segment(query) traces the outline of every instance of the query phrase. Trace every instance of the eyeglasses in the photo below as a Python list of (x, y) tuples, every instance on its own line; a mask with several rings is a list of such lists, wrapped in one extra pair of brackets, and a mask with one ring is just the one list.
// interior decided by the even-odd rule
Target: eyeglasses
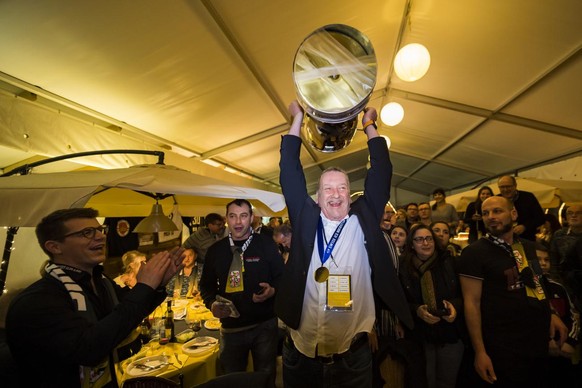
[(575, 216), (582, 216), (582, 211), (577, 211), (575, 212), (571, 211), (567, 211), (566, 214), (568, 217)]
[(83, 237), (89, 239), (93, 239), (95, 236), (97, 231), (98, 231), (103, 234), (107, 234), (108, 230), (108, 226), (104, 225), (102, 225), (98, 227), (89, 227), (75, 232), (69, 233), (61, 237), (64, 239), (71, 236), (76, 236)]
[(424, 242), (430, 243), (434, 241), (434, 240), (432, 236), (427, 236), (423, 237), (419, 236), (418, 237), (414, 237), (413, 240), (416, 243), (420, 244)]

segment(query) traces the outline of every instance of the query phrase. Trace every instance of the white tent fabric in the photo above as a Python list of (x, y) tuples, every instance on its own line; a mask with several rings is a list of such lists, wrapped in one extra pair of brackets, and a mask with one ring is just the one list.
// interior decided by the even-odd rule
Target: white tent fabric
[[(563, 202), (570, 204), (582, 202), (582, 181), (546, 180), (547, 179), (525, 178), (516, 177), (518, 190), (528, 191), (534, 194), (543, 208), (551, 208), (558, 207)], [(475, 201), (480, 187), (485, 186), (489, 186), (495, 194), (499, 193), (496, 182), (492, 182), (470, 190), (466, 191), (449, 196), (447, 196), (446, 201), (454, 206), (458, 212), (464, 212), (470, 202)]]
[[(234, 198), (248, 199), (256, 208), (257, 214), (266, 215), (278, 213), (284, 210), (285, 204), (283, 195), (258, 189), (230, 185), (226, 182), (194, 174), (188, 171), (165, 165), (142, 165), (121, 169), (65, 172), (4, 177), (0, 178), (0, 202), (3, 206), (3, 210), (0, 214), (0, 226), (35, 226), (44, 216), (57, 209), (88, 206), (96, 208), (102, 216), (147, 216), (155, 202), (153, 198), (134, 191), (165, 194), (174, 194), (181, 214), (185, 216), (204, 215), (210, 210), (224, 213), (224, 205)], [(170, 197), (159, 203), (166, 204), (164, 211), (168, 214), (172, 209), (174, 198)]]

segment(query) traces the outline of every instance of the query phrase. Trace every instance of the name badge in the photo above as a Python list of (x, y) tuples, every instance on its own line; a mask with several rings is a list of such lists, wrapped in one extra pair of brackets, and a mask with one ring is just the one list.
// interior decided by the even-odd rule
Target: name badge
[(351, 312), (353, 309), (353, 303), (351, 289), (351, 275), (347, 274), (330, 274), (326, 283), (326, 304), (324, 310), (327, 311), (336, 311)]

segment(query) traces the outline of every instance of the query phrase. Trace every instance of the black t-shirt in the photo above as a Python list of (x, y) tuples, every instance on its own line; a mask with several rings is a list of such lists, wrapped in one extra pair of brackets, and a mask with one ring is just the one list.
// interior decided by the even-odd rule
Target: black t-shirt
[[(507, 352), (532, 356), (538, 355), (542, 356), (548, 354), (548, 347), (550, 312), (548, 300), (539, 301), (537, 298), (527, 297), (525, 285), (519, 280), (519, 273), (514, 258), (506, 251), (483, 237), (463, 250), (459, 264), (459, 275), (483, 279), (481, 300), (482, 328), (483, 339), (488, 352), (493, 348)], [(521, 239), (528, 262), (537, 260), (533, 243)]]

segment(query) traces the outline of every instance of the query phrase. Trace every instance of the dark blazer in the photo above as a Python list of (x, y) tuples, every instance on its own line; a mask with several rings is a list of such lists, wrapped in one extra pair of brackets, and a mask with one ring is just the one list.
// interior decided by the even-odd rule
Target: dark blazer
[(525, 226), (526, 229), (520, 238), (536, 242), (537, 228), (545, 223), (544, 211), (533, 193), (521, 190), (517, 190), (517, 198), (513, 199), (514, 206), (517, 212), (517, 223)]
[[(280, 168), (280, 181), (287, 206), (290, 220), (294, 230), (289, 258), (277, 294), (275, 305), (277, 315), (292, 329), (298, 329), (300, 321), (307, 277), (314, 275), (308, 271), (313, 251), (317, 225), (321, 210), (317, 203), (308, 195), (303, 168), (299, 159), (301, 140), (298, 136), (287, 135), (282, 138)], [(379, 137), (368, 141), (371, 166), (366, 177), (364, 194), (351, 204), (350, 214), (357, 216), (365, 237), (370, 266), (372, 270), (372, 284), (376, 302), (381, 302), (396, 314), (406, 326), (412, 327), (413, 323), (403, 291), (393, 265), (388, 246), (380, 228), (380, 221), (389, 196), (392, 168), (385, 140)]]

